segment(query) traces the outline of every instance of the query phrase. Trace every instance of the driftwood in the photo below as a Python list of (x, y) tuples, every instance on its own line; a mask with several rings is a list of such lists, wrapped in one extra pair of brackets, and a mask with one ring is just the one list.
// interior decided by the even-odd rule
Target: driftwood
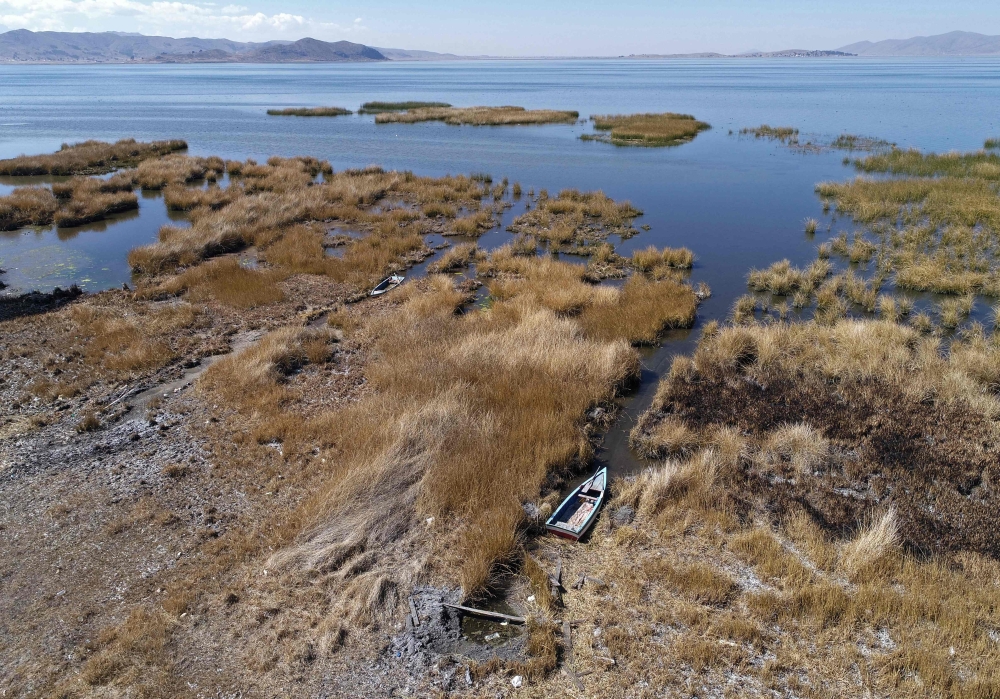
[(563, 621), (563, 631), (566, 665), (564, 669), (567, 675), (575, 685), (581, 692), (585, 690), (585, 687), (575, 672), (573, 665), (572, 636), (571, 625), (569, 621)]
[(477, 609), (460, 605), (448, 603), (442, 603), (443, 606), (461, 611), (465, 613), (471, 614), (488, 618), (506, 621), (513, 623), (522, 624), (526, 623), (526, 619), (522, 617), (513, 616), (491, 611)]
[(551, 596), (557, 606), (562, 606), (563, 602), (562, 597), (562, 592), (563, 588), (561, 580), (562, 572), (562, 562), (560, 556), (557, 560), (555, 572), (549, 575)]

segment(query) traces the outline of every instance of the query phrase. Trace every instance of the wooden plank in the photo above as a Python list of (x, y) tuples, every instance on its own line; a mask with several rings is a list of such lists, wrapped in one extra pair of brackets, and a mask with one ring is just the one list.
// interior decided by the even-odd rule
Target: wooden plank
[(412, 615), (414, 625), (419, 627), (420, 621), (412, 596), (407, 599), (408, 600), (410, 611)]
[(565, 670), (567, 675), (575, 685), (580, 692), (585, 691), (585, 687), (573, 668), (572, 633), (570, 621), (563, 621), (563, 631), (566, 665)]
[(522, 617), (513, 616), (491, 611), (477, 609), (460, 605), (448, 603), (442, 603), (443, 606), (461, 611), (466, 613), (494, 619), (503, 620), (513, 623), (522, 624), (526, 623), (526, 619)]

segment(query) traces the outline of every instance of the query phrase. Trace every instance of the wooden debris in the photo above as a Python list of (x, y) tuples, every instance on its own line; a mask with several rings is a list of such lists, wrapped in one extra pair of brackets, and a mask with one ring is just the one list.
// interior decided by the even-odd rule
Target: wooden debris
[(563, 631), (566, 665), (564, 669), (567, 675), (575, 685), (581, 692), (585, 690), (585, 687), (577, 675), (573, 667), (572, 634), (571, 625), (569, 621), (563, 621)]
[(409, 606), (413, 621), (414, 626), (420, 626), (420, 619), (411, 595), (408, 599)]
[(581, 572), (576, 581), (573, 583), (572, 588), (578, 590), (582, 588), (584, 584), (586, 579), (586, 575)]
[(493, 619), (504, 620), (513, 623), (522, 624), (526, 623), (526, 619), (522, 617), (513, 616), (491, 611), (478, 609), (450, 603), (442, 603), (443, 606), (461, 611), (466, 613)]

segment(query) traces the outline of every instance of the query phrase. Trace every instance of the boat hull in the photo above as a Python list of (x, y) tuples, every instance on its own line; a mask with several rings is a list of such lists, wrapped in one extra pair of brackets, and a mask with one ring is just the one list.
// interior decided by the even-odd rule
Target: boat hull
[[(594, 524), (606, 496), (607, 484), (607, 476), (606, 469), (601, 469), (592, 477), (576, 488), (560, 505), (546, 523), (546, 530), (552, 535), (572, 541), (578, 541), (583, 538)], [(600, 493), (596, 497), (583, 493)], [(578, 517), (583, 517), (583, 522), (579, 521)]]

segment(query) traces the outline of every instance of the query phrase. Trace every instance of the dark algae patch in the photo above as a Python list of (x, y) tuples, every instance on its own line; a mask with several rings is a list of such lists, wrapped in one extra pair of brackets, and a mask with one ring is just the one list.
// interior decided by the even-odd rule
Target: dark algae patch
[(413, 109), (432, 108), (448, 108), (453, 105), (444, 102), (404, 101), (398, 102), (372, 101), (363, 103), (359, 110), (359, 114), (377, 114), (385, 112), (392, 112), (405, 111)]
[(339, 107), (313, 107), (311, 108), (295, 108), (273, 109), (267, 110), (267, 114), (273, 116), (325, 117), (333, 117), (353, 114), (353, 111)]
[[(693, 447), (709, 442), (712, 430), (731, 427), (748, 438), (749, 446), (739, 468), (730, 473), (732, 491), (742, 501), (755, 504), (779, 519), (801, 507), (832, 534), (847, 536), (872, 510), (892, 504), (897, 513), (904, 544), (921, 555), (971, 551), (995, 557), (1000, 555), (1000, 543), (992, 532), (1000, 510), (995, 488), (1000, 476), (1000, 448), (996, 442), (992, 398), (979, 398), (1000, 376), (995, 370), (998, 348), (981, 335), (953, 344), (949, 359), (936, 354), (937, 339), (921, 337), (916, 331), (890, 322), (843, 320), (828, 328), (814, 323), (737, 326), (707, 333), (692, 359), (681, 358), (659, 390), (654, 406), (633, 431), (633, 444), (648, 453), (668, 453), (683, 441)], [(781, 440), (791, 426), (799, 426), (805, 438)], [(949, 390), (948, 382), (964, 382), (964, 391)]]

